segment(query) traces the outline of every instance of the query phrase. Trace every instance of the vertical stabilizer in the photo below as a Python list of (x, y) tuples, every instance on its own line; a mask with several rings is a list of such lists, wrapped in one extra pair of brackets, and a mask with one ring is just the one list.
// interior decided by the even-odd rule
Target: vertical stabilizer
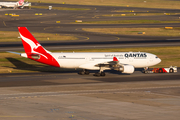
[(24, 4), (24, 0), (19, 0), (18, 2), (18, 6), (22, 6)]
[(24, 48), (24, 49), (27, 54), (34, 53), (51, 53), (48, 51), (39, 44), (39, 43), (29, 31), (26, 27), (18, 27), (19, 32)]
[(25, 52), (27, 55), (27, 57), (33, 60), (46, 64), (58, 67), (60, 67), (60, 66), (56, 59), (51, 55), (49, 51), (48, 51), (39, 44), (39, 43), (34, 37), (28, 30), (26, 27), (18, 27), (19, 32), (24, 48)]

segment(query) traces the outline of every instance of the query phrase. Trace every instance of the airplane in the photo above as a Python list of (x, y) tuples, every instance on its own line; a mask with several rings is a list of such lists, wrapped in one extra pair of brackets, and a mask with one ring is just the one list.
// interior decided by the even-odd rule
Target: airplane
[(66, 68), (80, 68), (83, 70), (78, 73), (81, 75), (86, 75), (90, 74), (88, 70), (99, 70), (99, 72), (95, 73), (94, 76), (105, 76), (105, 74), (104, 70), (116, 70), (122, 72), (120, 73), (125, 73), (129, 74), (133, 73), (135, 68), (145, 68), (151, 66), (153, 66), (161, 62), (161, 59), (159, 58), (155, 55), (150, 53), (142, 52), (83, 52), (85, 53), (81, 52), (74, 53), (76, 52), (68, 53), (53, 53), (47, 50), (42, 46), (41, 45), (29, 31), (26, 27), (18, 27), (19, 33), (24, 47), (25, 53), (20, 53), (8, 51), (7, 52), (18, 54), (23, 57), (25, 57), (38, 62), (57, 67)]
[(20, 0), (17, 2), (0, 2), (0, 8), (4, 7), (7, 8), (14, 8), (14, 9), (18, 7), (23, 7), (24, 3), (24, 0)]

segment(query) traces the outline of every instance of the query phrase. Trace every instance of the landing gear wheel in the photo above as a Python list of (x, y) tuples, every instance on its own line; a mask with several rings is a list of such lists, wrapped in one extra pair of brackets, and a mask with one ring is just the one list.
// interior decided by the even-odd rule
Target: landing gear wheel
[(106, 73), (102, 72), (101, 71), (100, 76), (105, 76), (105, 74)]
[(78, 74), (80, 75), (84, 75), (86, 73), (83, 71), (79, 71)]
[(100, 72), (96, 73), (93, 75), (98, 77), (101, 76), (105, 76), (105, 73), (104, 72), (98, 73)]
[(84, 73), (85, 75), (89, 75), (89, 71), (86, 70)]
[(169, 73), (174, 73), (174, 69), (171, 68), (169, 71)]
[(78, 74), (81, 75), (89, 75), (89, 71), (85, 70), (81, 71), (79, 71)]
[(159, 72), (159, 73), (163, 73), (163, 71), (160, 67)]
[(98, 77), (102, 75), (98, 72), (99, 73), (96, 73), (93, 75)]

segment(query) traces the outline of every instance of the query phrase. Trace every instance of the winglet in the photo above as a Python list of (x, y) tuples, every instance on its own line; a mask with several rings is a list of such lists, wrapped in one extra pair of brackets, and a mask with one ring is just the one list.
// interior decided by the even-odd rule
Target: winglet
[(115, 57), (113, 57), (113, 61), (117, 61), (119, 60)]

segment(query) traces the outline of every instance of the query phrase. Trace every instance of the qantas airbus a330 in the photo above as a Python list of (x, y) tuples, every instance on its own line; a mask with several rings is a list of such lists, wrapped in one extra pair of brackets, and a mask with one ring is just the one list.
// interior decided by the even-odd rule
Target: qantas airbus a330
[[(25, 53), (18, 53), (20, 55), (38, 62), (57, 67), (68, 68), (80, 68), (84, 70), (78, 73), (81, 74), (89, 74), (89, 70), (99, 70), (99, 72), (94, 74), (97, 76), (105, 76), (104, 70), (108, 70), (110, 69), (119, 71), (123, 73), (127, 73), (129, 74), (133, 73), (135, 68), (143, 68), (156, 65), (157, 64), (161, 62), (161, 58), (160, 60), (156, 55), (150, 53), (142, 52), (105, 52), (77, 53), (52, 53), (48, 51), (39, 44), (39, 43), (28, 30), (26, 27), (18, 27), (18, 28), (22, 42), (24, 47)], [(17, 54), (16, 52), (12, 52), (10, 53), (15, 53)]]

